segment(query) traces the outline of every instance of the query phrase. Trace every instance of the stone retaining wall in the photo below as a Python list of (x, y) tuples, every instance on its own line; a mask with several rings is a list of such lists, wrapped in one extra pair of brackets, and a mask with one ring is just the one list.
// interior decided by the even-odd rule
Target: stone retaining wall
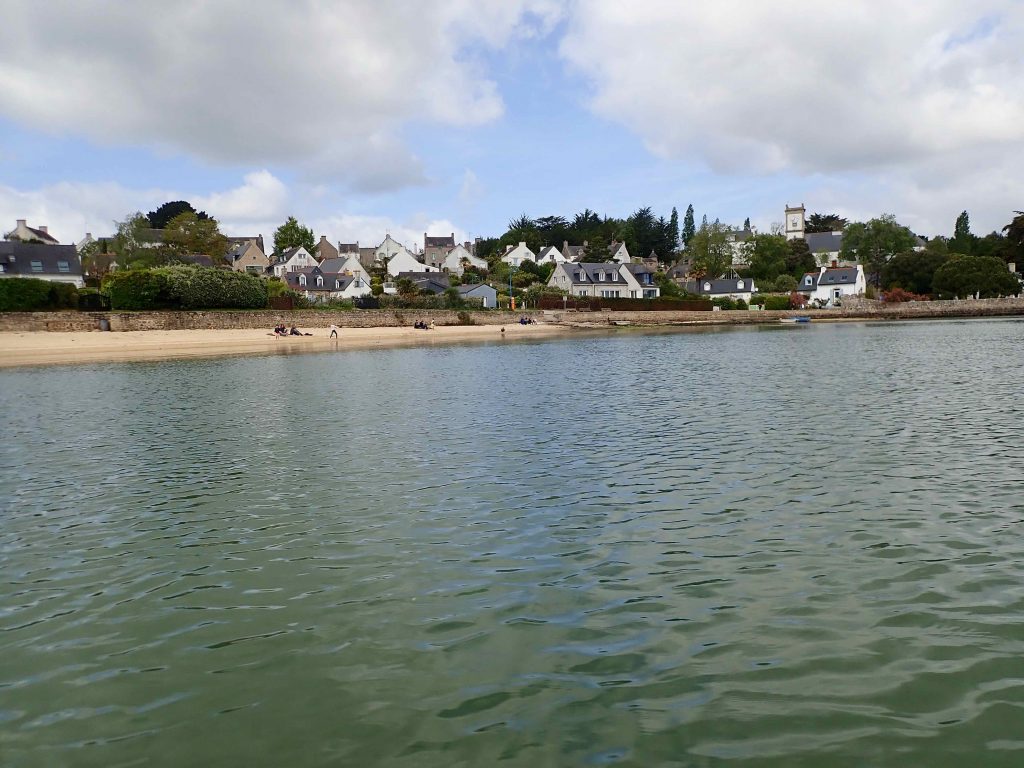
[[(415, 321), (421, 319), (440, 325), (459, 325), (458, 311), (440, 310), (304, 310), (282, 311), (260, 311), (93, 312), (70, 311), (26, 313), (0, 313), (0, 331), (84, 331), (99, 330), (104, 320), (112, 331), (227, 329), (270, 329), (282, 322), (303, 330), (327, 328), (332, 323), (340, 327), (391, 327), (412, 326)], [(541, 315), (535, 312), (468, 311), (470, 318), (479, 325), (512, 324), (525, 314), (539, 319)]]
[[(373, 327), (410, 326), (419, 318), (441, 325), (458, 325), (457, 311), (444, 310), (353, 310), (349, 311), (311, 310), (277, 311), (134, 312), (76, 312), (0, 313), (0, 331), (98, 331), (105, 320), (111, 331), (271, 328), (281, 322), (307, 330), (327, 327), (332, 323), (342, 327)], [(488, 325), (513, 324), (524, 315), (530, 315), (539, 321), (582, 326), (606, 326), (615, 321), (637, 325), (714, 324), (748, 324), (770, 322), (797, 315), (823, 319), (901, 319), (1024, 315), (1024, 297), (1015, 298), (887, 304), (867, 300), (845, 301), (843, 308), (826, 310), (685, 312), (673, 311), (647, 312), (599, 311), (595, 312), (535, 311), (518, 312), (496, 311), (469, 311), (475, 324)]]

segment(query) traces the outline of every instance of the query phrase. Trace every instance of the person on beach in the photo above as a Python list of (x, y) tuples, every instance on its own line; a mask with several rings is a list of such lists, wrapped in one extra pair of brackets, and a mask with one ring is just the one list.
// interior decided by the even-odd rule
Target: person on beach
[(330, 338), (338, 338), (338, 329), (336, 325), (332, 324), (330, 327)]

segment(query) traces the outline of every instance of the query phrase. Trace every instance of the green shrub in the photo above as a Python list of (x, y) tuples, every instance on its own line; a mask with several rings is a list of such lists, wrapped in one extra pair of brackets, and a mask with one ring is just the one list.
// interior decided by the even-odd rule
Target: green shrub
[(142, 269), (140, 270), (121, 270), (108, 274), (103, 283), (103, 289), (110, 297), (112, 310), (148, 310), (163, 309), (172, 306), (168, 292), (167, 279), (163, 274), (153, 270)]
[(730, 297), (720, 297), (712, 299), (712, 304), (724, 310), (731, 310), (736, 308), (736, 303), (734, 299)]
[(31, 278), (0, 278), (0, 311), (40, 311), (73, 308), (77, 307), (78, 292), (74, 285)]
[(788, 295), (784, 296), (772, 295), (759, 295), (752, 296), (751, 304), (757, 304), (766, 310), (787, 310), (791, 308), (790, 299)]
[(741, 298), (737, 298), (735, 302), (735, 309), (740, 310), (747, 310), (748, 306), (746, 302)]
[(266, 307), (268, 302), (268, 287), (260, 277), (240, 272), (186, 265), (174, 265), (161, 268), (120, 271), (110, 274), (104, 283), (104, 289), (110, 296), (112, 308), (118, 310), (198, 309), (236, 308), (241, 309), (257, 309)]

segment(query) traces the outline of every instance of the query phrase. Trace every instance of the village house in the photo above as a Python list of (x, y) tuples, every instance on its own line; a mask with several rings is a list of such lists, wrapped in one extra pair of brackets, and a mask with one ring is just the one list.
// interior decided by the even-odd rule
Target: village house
[(279, 255), (273, 263), (270, 269), (275, 277), (282, 278), (286, 273), (317, 266), (317, 262), (303, 246), (297, 246), (286, 250)]
[(393, 254), (387, 262), (387, 271), (390, 276), (395, 277), (404, 272), (416, 272), (420, 273), (433, 272), (441, 272), (439, 268), (430, 266), (423, 263), (418, 260), (407, 250), (402, 246), (400, 250)]
[(457, 275), (461, 277), (464, 273), (466, 267), (472, 267), (485, 273), (488, 269), (488, 265), (487, 261), (472, 254), (468, 247), (468, 243), (455, 246), (447, 252), (441, 266), (446, 272)]
[(314, 250), (314, 257), (320, 262), (330, 259), (335, 259), (339, 257), (339, 251), (333, 244), (328, 241), (326, 235), (322, 235)]
[(483, 308), (495, 308), (497, 305), (497, 292), (490, 284), (483, 283), (468, 285), (461, 285), (457, 287), (460, 296), (463, 300), (470, 301), (480, 301)]
[(58, 240), (48, 232), (48, 226), (29, 227), (24, 219), (17, 219), (15, 228), (11, 231), (5, 234), (5, 239), (11, 241), (19, 241), (25, 243), (32, 243), (54, 245), (60, 244)]
[(430, 236), (424, 232), (424, 242), (423, 263), (429, 266), (433, 266), (439, 268), (443, 268), (445, 263), (448, 252), (456, 247), (453, 232), (448, 236)]
[(419, 272), (406, 272), (397, 274), (393, 283), (386, 284), (385, 293), (397, 293), (397, 283), (404, 279), (410, 280), (419, 292), (423, 291), (435, 294), (442, 293), (451, 287), (448, 275), (437, 271), (429, 273)]
[(742, 229), (732, 230), (725, 232), (725, 240), (729, 247), (732, 255), (731, 264), (738, 266), (746, 266), (748, 262), (746, 243), (753, 238), (754, 234), (752, 230), (745, 228)]
[(299, 293), (312, 302), (323, 303), (334, 300), (355, 299), (372, 294), (370, 284), (359, 276), (348, 274), (326, 272), (319, 266), (284, 272), (284, 278), (289, 288)]
[(526, 261), (536, 262), (537, 258), (533, 251), (527, 247), (526, 243), (521, 241), (518, 245), (514, 247), (510, 245), (506, 247), (506, 252), (501, 258), (502, 261), (508, 264), (512, 267), (518, 268)]
[(608, 298), (657, 298), (660, 294), (660, 290), (650, 272), (642, 265), (607, 263), (565, 262), (556, 266), (546, 286), (559, 289), (574, 296)]
[(584, 257), (588, 243), (585, 239), (582, 245), (570, 245), (567, 241), (563, 241), (563, 246), (561, 251), (564, 261), (573, 262), (577, 262)]
[(226, 255), (226, 259), (233, 270), (253, 274), (261, 275), (265, 273), (270, 265), (270, 259), (263, 251), (256, 239), (251, 239), (231, 246)]
[(842, 266), (834, 261), (831, 267), (822, 266), (817, 273), (811, 272), (804, 274), (799, 283), (797, 290), (805, 295), (809, 301), (818, 303), (823, 306), (834, 306), (842, 301), (842, 297), (863, 295), (866, 290), (866, 280), (862, 265)]
[(392, 238), (391, 234), (387, 234), (385, 238), (374, 250), (373, 264), (379, 266), (387, 264), (392, 258), (401, 253), (412, 255), (402, 244)]
[(625, 243), (614, 241), (609, 246), (609, 252), (610, 260), (622, 264), (627, 264), (631, 262), (631, 258)]
[(540, 265), (564, 263), (566, 259), (560, 250), (553, 246), (544, 246), (537, 255), (537, 264)]
[(753, 279), (749, 278), (730, 277), (718, 279), (706, 279), (684, 282), (683, 287), (688, 293), (695, 294), (711, 299), (722, 298), (741, 299), (748, 303), (756, 289)]
[(85, 287), (81, 264), (75, 245), (46, 244), (13, 240), (0, 241), (0, 278), (31, 278), (55, 282), (68, 283), (80, 288)]
[(319, 265), (322, 271), (326, 273), (335, 273), (360, 277), (367, 283), (371, 283), (371, 276), (368, 270), (365, 268), (356, 254), (350, 252), (336, 258), (323, 261)]
[(254, 241), (262, 253), (266, 254), (266, 250), (264, 244), (264, 240), (261, 234), (254, 236), (235, 236), (227, 237), (229, 250), (239, 245), (242, 245), (250, 241)]

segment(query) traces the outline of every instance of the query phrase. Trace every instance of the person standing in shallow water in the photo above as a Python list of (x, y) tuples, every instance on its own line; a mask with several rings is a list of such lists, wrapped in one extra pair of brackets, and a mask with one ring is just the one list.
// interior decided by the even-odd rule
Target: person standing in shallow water
[(338, 329), (336, 325), (332, 324), (330, 327), (330, 338), (338, 338)]

